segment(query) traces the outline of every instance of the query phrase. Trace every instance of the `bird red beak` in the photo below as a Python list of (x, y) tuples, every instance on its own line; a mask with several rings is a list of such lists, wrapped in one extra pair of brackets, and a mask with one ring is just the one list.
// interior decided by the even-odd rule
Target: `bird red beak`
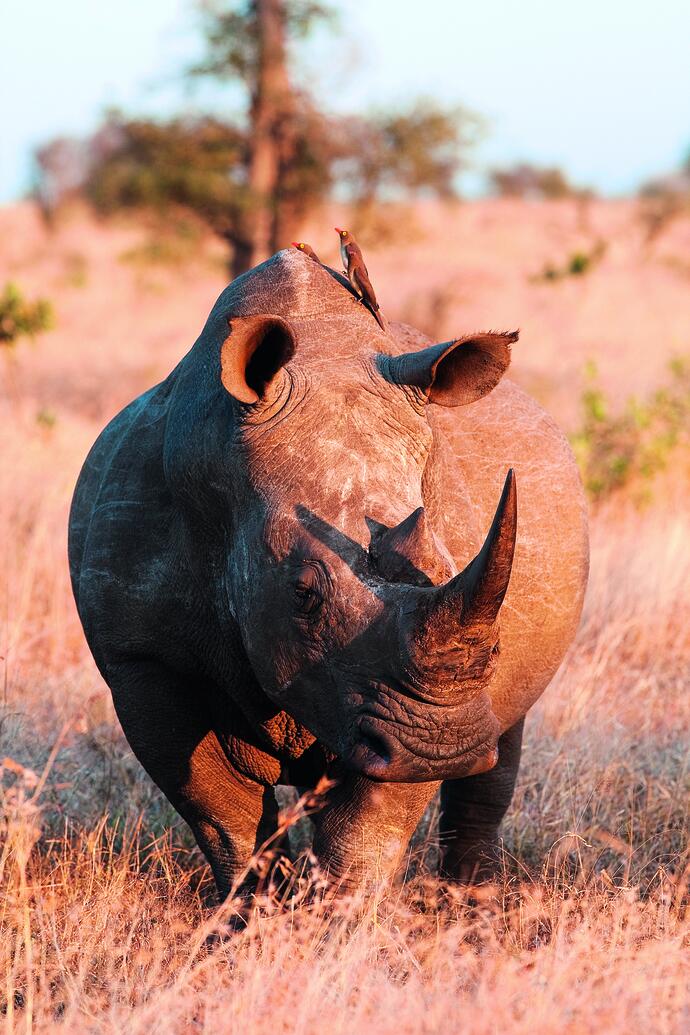
[(341, 233), (343, 232), (341, 228), (335, 227), (335, 231), (340, 234)]
[(292, 241), (291, 244), (295, 247), (299, 247), (299, 242)]

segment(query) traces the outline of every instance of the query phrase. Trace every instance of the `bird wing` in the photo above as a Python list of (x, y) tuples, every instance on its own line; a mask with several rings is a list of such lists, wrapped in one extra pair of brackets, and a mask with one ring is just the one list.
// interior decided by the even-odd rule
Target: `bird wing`
[(352, 279), (355, 286), (360, 293), (362, 297), (370, 303), (374, 309), (378, 309), (378, 305), (374, 291), (369, 278), (367, 269), (364, 263), (361, 262), (356, 265), (352, 271)]
[(360, 265), (365, 267), (362, 256), (361, 251), (357, 245), (353, 243), (349, 243), (344, 246), (344, 261), (348, 268), (354, 268)]

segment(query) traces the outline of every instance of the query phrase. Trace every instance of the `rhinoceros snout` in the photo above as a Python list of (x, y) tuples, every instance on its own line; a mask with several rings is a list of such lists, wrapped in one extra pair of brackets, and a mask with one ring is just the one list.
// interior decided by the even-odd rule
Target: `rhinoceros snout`
[(427, 752), (418, 752), (405, 745), (386, 728), (386, 722), (367, 714), (359, 722), (355, 739), (344, 760), (348, 767), (373, 780), (384, 782), (420, 782), (477, 775), (493, 769), (498, 762), (498, 750), (492, 729), (487, 740), (474, 744), (465, 750), (442, 757), (435, 757)]

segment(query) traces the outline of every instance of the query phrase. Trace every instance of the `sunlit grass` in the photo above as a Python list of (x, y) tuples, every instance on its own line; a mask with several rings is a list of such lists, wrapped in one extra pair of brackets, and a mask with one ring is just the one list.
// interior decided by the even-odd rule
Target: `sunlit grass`
[[(690, 925), (688, 914), (690, 803), (690, 492), (679, 476), (656, 482), (644, 506), (616, 493), (592, 515), (592, 578), (581, 629), (558, 675), (529, 718), (519, 786), (504, 828), (504, 877), (471, 898), (438, 882), (433, 814), (416, 839), (407, 876), (370, 897), (329, 904), (318, 894), (282, 910), (266, 895), (237, 930), (237, 905), (217, 907), (206, 865), (183, 824), (134, 761), (115, 719), (110, 698), (88, 654), (75, 613), (67, 576), (65, 530), (70, 494), (82, 459), (101, 425), (126, 395), (155, 379), (168, 363), (169, 336), (156, 330), (161, 300), (136, 302), (150, 356), (126, 339), (111, 355), (85, 338), (50, 353), (51, 332), (30, 352), (13, 354), (0, 409), (0, 490), (0, 1031), (124, 1032), (348, 1033), (507, 1032), (686, 1033), (690, 1024)], [(96, 250), (89, 258), (89, 283), (75, 303), (61, 298), (60, 313), (106, 327), (111, 286)], [(51, 423), (36, 418), (46, 404), (56, 416)], [(520, 278), (521, 292), (539, 291)], [(133, 276), (119, 264), (119, 278)]]

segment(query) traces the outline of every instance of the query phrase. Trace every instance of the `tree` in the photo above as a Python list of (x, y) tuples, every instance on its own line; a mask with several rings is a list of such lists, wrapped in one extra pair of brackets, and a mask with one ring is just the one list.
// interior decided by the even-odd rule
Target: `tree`
[(171, 206), (191, 210), (230, 245), (230, 272), (234, 277), (292, 240), (308, 212), (331, 193), (337, 183), (341, 196), (366, 207), (381, 199), (423, 193), (446, 197), (452, 195), (464, 151), (473, 141), (478, 121), (461, 109), (445, 109), (429, 101), (414, 103), (406, 110), (377, 112), (369, 116), (336, 116), (322, 110), (308, 91), (292, 81), (291, 54), (295, 43), (309, 33), (317, 21), (333, 17), (329, 8), (310, 0), (210, 0), (201, 7), (207, 48), (205, 59), (190, 71), (193, 76), (211, 77), (240, 88), (241, 112), (233, 118), (198, 116), (161, 121), (125, 118), (121, 113), (110, 113), (101, 129), (84, 145), (85, 167), (81, 188), (100, 212), (108, 213), (120, 208), (146, 208), (162, 211)]
[(381, 199), (399, 196), (430, 195), (447, 199), (455, 195), (457, 174), (462, 165), (463, 152), (473, 145), (481, 125), (479, 120), (461, 108), (444, 109), (430, 101), (418, 101), (406, 110), (380, 112), (368, 117), (351, 117), (342, 121), (338, 131), (339, 145), (334, 156), (336, 177), (349, 185), (351, 198), (360, 204), (368, 204)]
[[(247, 203), (242, 207), (227, 237), (233, 247), (232, 274), (237, 275), (274, 251), (293, 234), (309, 199), (328, 188), (327, 162), (322, 154), (327, 138), (310, 98), (293, 86), (288, 65), (287, 37), (307, 35), (316, 20), (329, 16), (329, 11), (320, 4), (298, 0), (242, 0), (229, 3), (208, 3), (204, 5), (207, 57), (192, 73), (241, 83), (245, 91), (247, 102), (246, 173)], [(320, 173), (323, 186), (319, 191), (318, 180), (308, 176), (310, 172)], [(311, 180), (308, 191), (303, 191), (305, 174)]]

